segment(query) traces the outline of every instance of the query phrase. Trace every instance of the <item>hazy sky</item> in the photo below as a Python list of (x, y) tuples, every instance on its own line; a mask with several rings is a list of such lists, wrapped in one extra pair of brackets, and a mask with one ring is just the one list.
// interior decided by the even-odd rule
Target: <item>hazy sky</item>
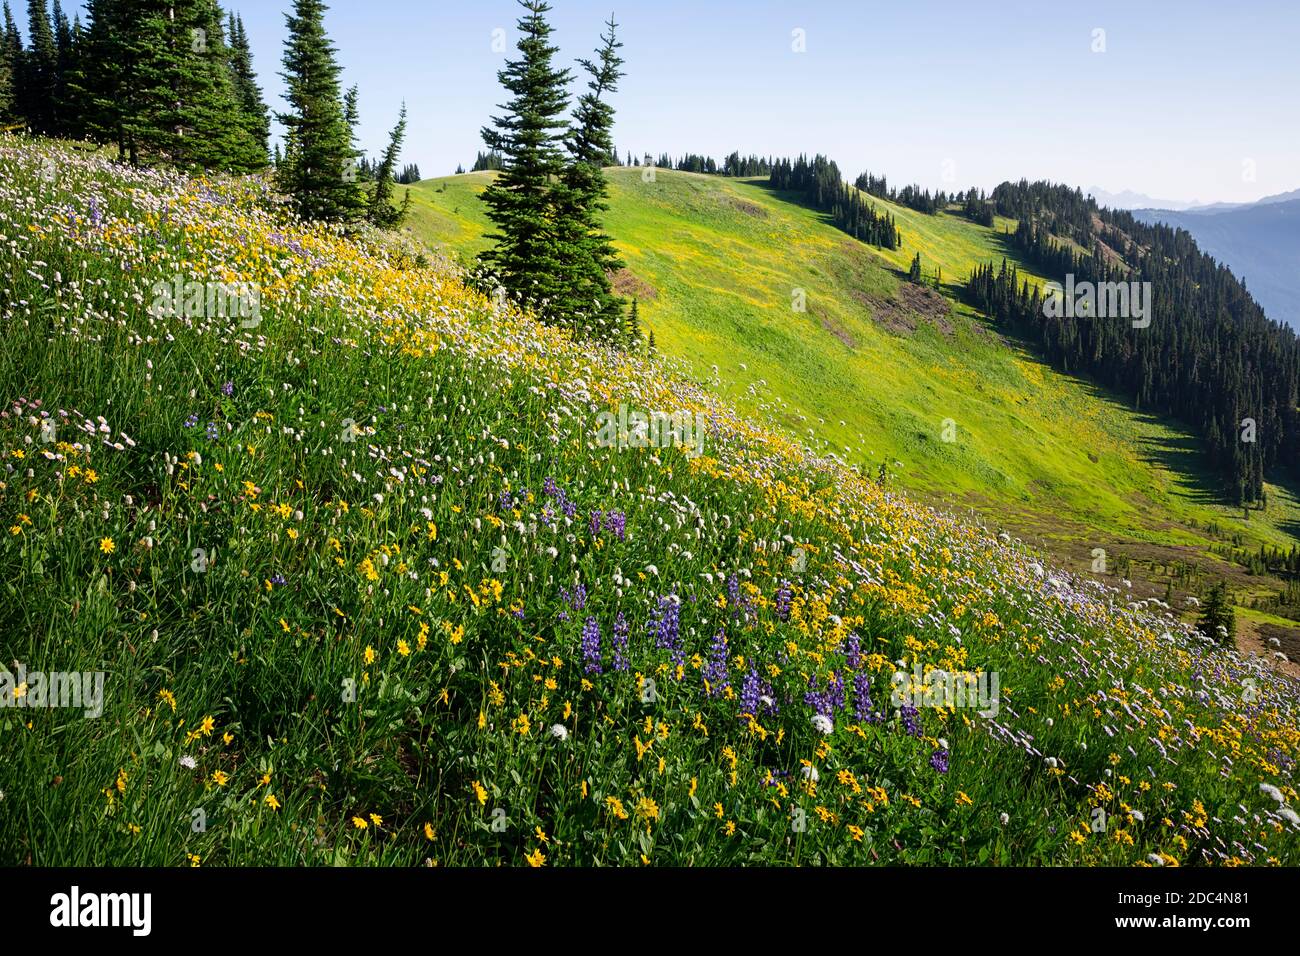
[[(617, 97), (616, 141), (622, 153), (699, 152), (720, 157), (733, 150), (778, 155), (824, 152), (851, 178), (866, 169), (931, 188), (985, 187), (1024, 176), (1174, 200), (1243, 201), (1300, 187), (1300, 5), (1293, 0), (1224, 3), (1217, 0), (1125, 0), (1121, 2), (1030, 2), (815, 0), (552, 0), (555, 37), (565, 64), (589, 55), (611, 10), (619, 21), (627, 74)], [(479, 130), (504, 97), (495, 77), (507, 54), (493, 51), (493, 30), (505, 29), (507, 53), (513, 53), (518, 6), (510, 0), (334, 0), (326, 16), (348, 83), (360, 85), (361, 143), (372, 156), (381, 150), (404, 98), (411, 122), (403, 160), (418, 162), (425, 177), (450, 173), (482, 147)], [(286, 0), (228, 0), (244, 17), (258, 71), (273, 109), (283, 108), (279, 76)], [(794, 52), (794, 30), (804, 30), (806, 52)], [(24, 0), (10, 0), (25, 26)]]

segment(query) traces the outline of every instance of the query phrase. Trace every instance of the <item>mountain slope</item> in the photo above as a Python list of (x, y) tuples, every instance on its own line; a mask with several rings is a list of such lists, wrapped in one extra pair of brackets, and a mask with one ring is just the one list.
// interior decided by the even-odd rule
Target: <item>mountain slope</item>
[[(1214, 503), (1213, 483), (1198, 466), (1195, 441), (1177, 429), (1131, 410), (1086, 383), (1060, 376), (1012, 343), (1003, 341), (973, 311), (904, 282), (900, 275), (919, 249), (927, 276), (942, 270), (945, 293), (952, 293), (975, 265), (1015, 255), (1002, 232), (1015, 224), (1001, 219), (989, 230), (951, 213), (932, 216), (874, 199), (891, 212), (903, 234), (903, 247), (888, 252), (855, 243), (810, 211), (769, 190), (761, 180), (733, 180), (659, 169), (649, 184), (637, 168), (610, 169), (611, 207), (607, 222), (633, 275), (622, 277), (628, 294), (639, 292), (642, 319), (663, 351), (685, 363), (700, 381), (754, 410), (770, 411), (805, 440), (834, 451), (874, 475), (883, 462), (896, 482), (939, 500), (968, 504), (1018, 530), (1043, 537), (1060, 557), (1085, 570), (1093, 565), (1093, 548), (1158, 557), (1162, 566), (1178, 556), (1217, 565), (1209, 550), (1228, 535), (1288, 548), (1293, 540), (1282, 529), (1300, 516), (1286, 489), (1271, 487), (1269, 514), (1242, 521), (1240, 512)], [(423, 181), (413, 189), (416, 235), (467, 255), (484, 247), (487, 224), (476, 198), (490, 173)], [(794, 289), (804, 289), (807, 312), (791, 309)]]
[[(649, 360), (572, 342), (509, 305), (473, 292), (461, 271), (387, 234), (351, 237), (290, 219), (263, 181), (190, 178), (121, 166), (38, 142), (0, 140), (0, 262), (14, 281), (0, 289), (1, 350), (0, 631), (6, 635), (0, 718), (0, 863), (38, 865), (641, 865), (1295, 863), (1300, 856), (1295, 780), (1300, 728), (1293, 681), (1195, 634), (1157, 607), (1044, 565), (1021, 547), (880, 488)], [(672, 446), (609, 448), (596, 438), (600, 413), (621, 402), (706, 416), (705, 455)], [(250, 283), (262, 296), (252, 317), (190, 298), (166, 308), (161, 289), (176, 281)], [(45, 674), (100, 675), (103, 693), (70, 709)]]
[(1191, 210), (1183, 212), (1154, 209), (1135, 210), (1133, 215), (1145, 222), (1162, 222), (1188, 231), (1203, 250), (1225, 264), (1245, 280), (1252, 294), (1271, 318), (1300, 329), (1300, 284), (1296, 281), (1300, 260), (1300, 198), (1280, 201), (1265, 201), (1240, 208), (1212, 211)]

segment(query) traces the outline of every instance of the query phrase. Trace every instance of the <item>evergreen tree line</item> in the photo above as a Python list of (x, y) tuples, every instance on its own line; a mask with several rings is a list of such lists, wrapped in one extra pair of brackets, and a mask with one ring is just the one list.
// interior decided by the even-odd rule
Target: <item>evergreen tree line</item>
[(772, 164), (769, 183), (776, 190), (797, 192), (807, 204), (828, 214), (835, 225), (858, 240), (883, 248), (894, 249), (901, 245), (901, 233), (888, 213), (881, 215), (862, 197), (862, 192), (849, 186), (843, 179), (836, 164), (820, 154), (811, 161), (801, 155), (797, 160), (779, 159)]
[(575, 336), (630, 346), (640, 339), (635, 312), (627, 313), (624, 300), (614, 292), (612, 277), (623, 267), (610, 239), (602, 230), (601, 219), (608, 206), (603, 167), (612, 161), (614, 110), (609, 101), (622, 75), (615, 21), (608, 21), (595, 60), (577, 61), (589, 81), (569, 117), (571, 71), (557, 67), (545, 0), (519, 0), (522, 12), (518, 23), (517, 58), (509, 60), (497, 76), (510, 96), (503, 109), (481, 133), (490, 155), (499, 157), (500, 173), (481, 195), (495, 230), (489, 237), (494, 244), (479, 256), (487, 279), (544, 320), (570, 330)]
[[(1293, 330), (1268, 318), (1231, 271), (1200, 251), (1187, 231), (1138, 222), (1130, 213), (1098, 209), (1094, 201), (1067, 187), (1024, 183), (999, 185), (992, 197), (999, 213), (1020, 220), (1011, 240), (1038, 272), (1061, 281), (1070, 273), (1076, 282), (1150, 282), (1150, 326), (1135, 329), (1127, 317), (1045, 316), (1043, 294), (1019, 278), (1013, 265), (977, 267), (966, 284), (972, 303), (1036, 343), (1055, 366), (1069, 374), (1085, 374), (1127, 396), (1136, 408), (1183, 420), (1205, 441), (1210, 466), (1223, 476), (1229, 495), (1242, 505), (1264, 500), (1263, 477), (1271, 467), (1300, 465), (1300, 420), (1296, 408), (1300, 392), (1300, 345)], [(1066, 237), (1089, 252), (1081, 253), (1061, 239)]]
[[(24, 47), (7, 0), (0, 46), (0, 127), (30, 129), (34, 134), (84, 139), (117, 147), (119, 157), (134, 164), (155, 163), (240, 174), (262, 171), (270, 165), (270, 114), (257, 81), (248, 37), (240, 15), (224, 12), (217, 0), (88, 0), (86, 26), (76, 16), (70, 23), (59, 1), (28, 0), (28, 45)], [(382, 158), (368, 162), (356, 145), (357, 89), (341, 90), (335, 51), (323, 29), (324, 4), (318, 0), (296, 0), (288, 16), (283, 66), (290, 110), (276, 115), (287, 131), (283, 157), (277, 145), (275, 163), (278, 180), (304, 217), (348, 223), (365, 219), (382, 226), (396, 225), (404, 213), (392, 203), (398, 153), (405, 130), (405, 107)]]
[(1296, 579), (1300, 578), (1300, 549), (1293, 545), (1289, 550), (1269, 547), (1261, 545), (1257, 551), (1243, 548), (1235, 548), (1225, 545), (1218, 545), (1213, 548), (1214, 552), (1243, 567), (1252, 575), (1262, 575), (1269, 574), (1285, 578)]
[(978, 191), (973, 187), (964, 194), (958, 193), (956, 199), (961, 203), (963, 215), (975, 223), (987, 227), (992, 227), (994, 223), (994, 204), (986, 198), (982, 190)]
[[(379, 159), (372, 160), (363, 156), (358, 163), (358, 173), (366, 182), (377, 182), (380, 176), (383, 161)], [(421, 178), (418, 164), (406, 164), (397, 172), (393, 176), (393, 181), (400, 185), (407, 185), (418, 182)]]
[(731, 153), (720, 162), (711, 157), (701, 154), (688, 153), (674, 160), (668, 153), (662, 153), (656, 160), (646, 153), (643, 160), (627, 151), (625, 160), (620, 160), (616, 150), (609, 165), (631, 166), (646, 166), (690, 172), (731, 177), (754, 177), (770, 175), (773, 163), (771, 159), (751, 155), (745, 158), (738, 152)]
[(471, 168), (471, 172), (498, 170), (502, 169), (502, 160), (500, 155), (492, 149), (487, 151), (479, 151)]
[(132, 161), (157, 160), (185, 168), (200, 167), (238, 173), (254, 172), (268, 165), (269, 117), (255, 78), (247, 35), (240, 16), (224, 14), (217, 0), (89, 0), (84, 28), (78, 15), (70, 22), (59, 0), (50, 9), (44, 0), (29, 0), (26, 47), (6, 0), (0, 56), (0, 126), (29, 129), (39, 135), (85, 138), (118, 146), (120, 154)]
[(906, 186), (901, 189), (890, 188), (885, 177), (873, 175), (864, 171), (855, 182), (855, 188), (874, 196), (928, 214), (935, 214), (946, 207), (951, 200), (943, 190), (932, 193), (915, 184)]

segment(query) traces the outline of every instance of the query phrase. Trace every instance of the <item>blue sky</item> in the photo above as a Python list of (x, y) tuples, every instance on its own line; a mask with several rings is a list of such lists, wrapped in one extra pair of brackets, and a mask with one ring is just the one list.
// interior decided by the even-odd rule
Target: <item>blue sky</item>
[[(619, 21), (627, 74), (617, 98), (616, 140), (622, 152), (701, 152), (719, 157), (733, 150), (778, 155), (823, 151), (851, 178), (865, 169), (930, 188), (985, 187), (1023, 176), (1179, 200), (1244, 201), (1300, 187), (1300, 7), (1291, 0), (1233, 3), (1169, 0), (1073, 3), (826, 0), (552, 0), (555, 37), (566, 63), (589, 55), (611, 10)], [(512, 54), (518, 7), (512, 0), (334, 0), (326, 19), (348, 82), (360, 85), (361, 143), (372, 156), (382, 149), (403, 98), (411, 117), (404, 161), (418, 162), (425, 177), (450, 173), (482, 147), (478, 131), (504, 97), (495, 77), (506, 55), (492, 50), (492, 30), (503, 28)], [(279, 71), (287, 0), (226, 0), (243, 16), (268, 102), (281, 109)], [(806, 53), (792, 51), (792, 30), (806, 35)], [(1105, 52), (1093, 52), (1097, 29), (1104, 30)], [(24, 25), (23, 0), (10, 0)]]

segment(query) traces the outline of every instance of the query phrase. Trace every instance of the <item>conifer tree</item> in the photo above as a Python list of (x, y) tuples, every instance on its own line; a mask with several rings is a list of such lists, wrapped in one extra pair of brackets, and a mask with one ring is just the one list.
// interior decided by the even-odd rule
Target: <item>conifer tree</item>
[(55, 66), (53, 90), (56, 131), (63, 135), (78, 135), (83, 128), (80, 108), (69, 88), (70, 77), (75, 68), (78, 51), (76, 44), (78, 38), (59, 0), (54, 0), (52, 8), (52, 23), (55, 46)]
[(221, 12), (216, 0), (166, 0), (160, 3), (145, 3), (150, 12), (128, 11), (128, 30), (143, 30), (152, 43), (146, 42), (135, 70), (142, 85), (138, 111), (128, 119), (134, 126), (136, 146), (141, 152), (181, 167), (202, 167), (244, 172), (266, 163), (245, 124), (231, 121), (242, 116), (229, 70), (229, 52), (225, 42)]
[(45, 0), (28, 0), (29, 25), (28, 30), (29, 48), (22, 53), (19, 89), (20, 108), (34, 132), (48, 135), (57, 132), (57, 119), (55, 105), (55, 93), (57, 78), (57, 50)]
[(393, 207), (392, 199), (394, 192), (396, 166), (407, 125), (407, 109), (403, 102), (397, 124), (391, 132), (388, 146), (376, 171), (376, 184), (370, 200), (367, 218), (372, 224), (385, 228), (393, 228), (400, 224), (409, 210), (410, 194), (408, 189), (403, 205), (399, 210)]
[(263, 98), (252, 64), (251, 47), (241, 18), (232, 13), (228, 20), (230, 59), (230, 68), (236, 96), (243, 115), (243, 122), (263, 158), (263, 165), (269, 150), (270, 124), (268, 108)]
[(1232, 647), (1235, 637), (1235, 613), (1225, 583), (1220, 581), (1211, 588), (1207, 596), (1198, 625), (1201, 633), (1214, 640)]
[(4, 0), (3, 9), (3, 27), (0, 31), (0, 126), (8, 126), (16, 123), (21, 115), (18, 99), (19, 72), (21, 68), (22, 44), (8, 1)]
[(285, 155), (279, 169), (281, 186), (291, 196), (303, 217), (345, 223), (356, 219), (364, 207), (356, 174), (356, 162), (339, 82), (341, 70), (336, 61), (334, 48), (324, 31), (323, 16), (327, 6), (320, 0), (294, 0), (293, 13), (285, 15), (288, 29), (283, 60), (289, 112), (277, 116), (287, 130)]
[(499, 284), (519, 301), (542, 315), (563, 297), (564, 260), (573, 255), (573, 250), (559, 248), (551, 225), (553, 183), (565, 172), (561, 144), (566, 126), (562, 118), (569, 102), (566, 87), (571, 74), (552, 65), (557, 48), (548, 43), (553, 30), (545, 18), (551, 7), (543, 0), (518, 0), (524, 11), (519, 20), (518, 58), (508, 61), (497, 77), (512, 97), (502, 108), (506, 111), (481, 132), (487, 146), (501, 155), (503, 170), (481, 196), (496, 230), (489, 238), (495, 243), (480, 258)]
[(564, 262), (563, 296), (554, 309), (560, 321), (581, 333), (608, 341), (630, 342), (633, 338), (623, 313), (624, 301), (613, 292), (610, 276), (623, 266), (609, 237), (602, 231), (601, 217), (608, 207), (606, 200), (607, 187), (602, 167), (609, 162), (614, 148), (612, 138), (614, 111), (607, 98), (616, 91), (623, 60), (618, 56), (617, 24), (612, 19), (605, 24), (609, 31), (601, 35), (603, 44), (597, 53), (598, 62), (580, 59), (579, 64), (589, 76), (588, 91), (579, 98), (571, 131), (565, 142), (571, 159), (555, 191), (554, 228), (558, 245), (569, 253)]

